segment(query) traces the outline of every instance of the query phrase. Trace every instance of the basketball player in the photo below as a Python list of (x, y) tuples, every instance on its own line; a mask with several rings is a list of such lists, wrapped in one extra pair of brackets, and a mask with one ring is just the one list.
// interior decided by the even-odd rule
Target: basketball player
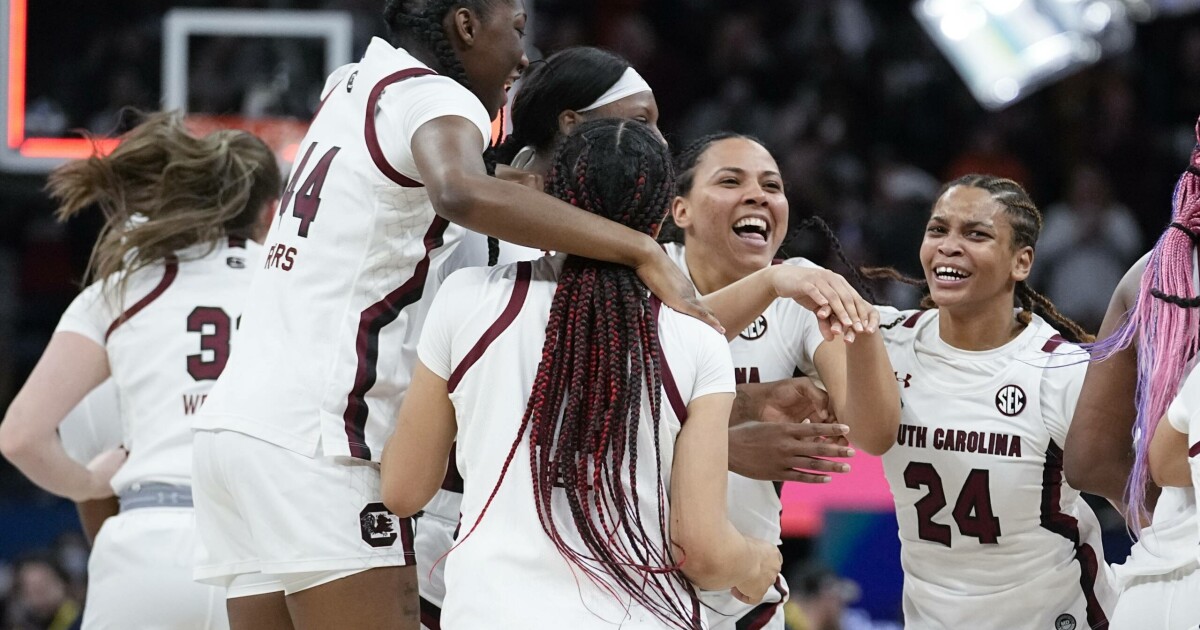
[[(1101, 467), (1075, 461), (1075, 469), (1118, 504), (1128, 503), (1128, 519), (1141, 526), (1150, 503), (1146, 494), (1147, 458), (1157, 455), (1155, 479), (1163, 489), (1153, 506), (1153, 521), (1141, 530), (1138, 540), (1125, 564), (1114, 567), (1122, 587), (1111, 626), (1114, 630), (1148, 627), (1192, 627), (1200, 621), (1200, 565), (1197, 561), (1198, 531), (1195, 496), (1189, 487), (1190, 477), (1187, 473), (1188, 447), (1197, 441), (1187, 439), (1190, 416), (1197, 409), (1194, 379), (1184, 377), (1192, 369), (1194, 351), (1199, 335), (1196, 312), (1196, 235), (1200, 225), (1200, 179), (1194, 171), (1200, 163), (1200, 145), (1192, 151), (1189, 168), (1180, 175), (1173, 199), (1172, 223), (1160, 237), (1154, 249), (1127, 273), (1114, 294), (1101, 333), (1109, 337), (1098, 345), (1099, 360), (1090, 366), (1076, 417), (1082, 426), (1073, 427), (1071, 437), (1089, 454), (1111, 464)], [(1172, 462), (1184, 474), (1172, 476)], [(1170, 443), (1178, 441), (1178, 453), (1172, 453)], [(1158, 422), (1165, 410), (1170, 423)], [(1130, 434), (1139, 436), (1131, 449)]]
[[(83, 628), (227, 628), (223, 590), (195, 583), (191, 576), (195, 535), (191, 487), (192, 418), (224, 367), (255, 262), (263, 251), (253, 239), (262, 239), (281, 180), (274, 154), (258, 139), (241, 131), (220, 131), (199, 139), (189, 134), (177, 116), (157, 113), (125, 135), (113, 153), (70, 163), (50, 174), (48, 190), (59, 203), (58, 218), (65, 219), (96, 203), (106, 212), (107, 222), (92, 256), (88, 277), (100, 279), (79, 294), (65, 313), (44, 354), (0, 425), (0, 450), (39, 487), (81, 503), (118, 494), (122, 511), (101, 526), (91, 555)], [(70, 459), (55, 431), (67, 412), (110, 375), (121, 400), (122, 448), (103, 452), (86, 467)]]
[(505, 89), (526, 65), (521, 41), (527, 17), (521, 0), (389, 0), (384, 17), (400, 48), (373, 39), (361, 61), (337, 70), (327, 82), (322, 106), (311, 123), (267, 240), (267, 255), (254, 279), (236, 352), (197, 421), (197, 517), (203, 545), (196, 578), (223, 585), (240, 575), (279, 574), (281, 578), (245, 578), (231, 590), (230, 618), (234, 626), (255, 628), (300, 626), (416, 628), (418, 603), (410, 524), (388, 513), (380, 501), (377, 462), (414, 366), (416, 341), (440, 276), (467, 228), (511, 242), (634, 265), (648, 285), (673, 307), (715, 321), (652, 238), (588, 214), (542, 193), (488, 176), (482, 154), (491, 135), (491, 121), (506, 99)]
[[(420, 363), (383, 461), (385, 499), (401, 515), (417, 511), (441, 482), (442, 464), (458, 433), (457, 462), (465, 480), (462, 532), (446, 563), (445, 627), (557, 627), (700, 628), (704, 621), (688, 580), (708, 588), (731, 588), (746, 602), (757, 602), (777, 577), (778, 553), (773, 544), (744, 537), (729, 525), (724, 515), (727, 426), (734, 378), (724, 342), (695, 323), (656, 307), (628, 269), (582, 258), (557, 256), (491, 270), (466, 270), (451, 278), (437, 298), (422, 339)], [(658, 230), (675, 188), (666, 149), (648, 127), (637, 122), (608, 119), (585, 123), (559, 149), (548, 187), (556, 194), (602, 216), (620, 218), (648, 234)], [(667, 548), (667, 518), (679, 555)], [(832, 292), (826, 296), (832, 304), (847, 296)], [(828, 272), (810, 270), (795, 277), (820, 276)], [(494, 394), (506, 391), (519, 393), (503, 401)]]
[[(675, 163), (680, 183), (672, 208), (674, 223), (682, 230), (683, 243), (667, 243), (667, 252), (690, 276), (700, 294), (710, 294), (769, 266), (788, 229), (789, 207), (777, 163), (759, 141), (739, 134), (724, 133), (701, 138), (682, 151)], [(893, 442), (899, 418), (899, 400), (880, 336), (864, 335), (851, 346), (839, 339), (827, 343), (813, 314), (793, 301), (781, 300), (772, 303), (764, 314), (730, 342), (737, 383), (779, 381), (797, 372), (819, 377), (828, 388), (836, 417), (850, 427), (849, 439), (869, 452), (880, 452)], [(728, 482), (728, 511), (731, 522), (745, 535), (780, 544), (782, 506), (775, 481), (811, 479), (814, 475), (795, 463), (770, 476), (742, 475), (746, 469), (732, 464)], [(762, 603), (753, 606), (739, 601), (727, 591), (704, 591), (702, 595), (710, 628), (783, 629), (787, 585), (781, 576)], [(750, 422), (730, 429), (730, 463), (738, 450), (750, 462), (763, 456), (763, 449), (739, 448), (751, 432), (770, 431), (776, 441), (790, 440), (792, 432), (813, 426)], [(834, 443), (809, 444), (825, 457), (853, 456), (853, 450)], [(850, 466), (825, 459), (813, 459), (810, 469), (818, 473), (845, 472)], [(818, 267), (805, 259), (790, 259), (784, 264), (807, 268)]]
[(1062, 482), (1063, 447), (1086, 367), (1077, 344), (1088, 336), (1026, 284), (1042, 217), (1024, 190), (1013, 181), (986, 175), (968, 175), (946, 184), (933, 208), (919, 254), (933, 308), (884, 316), (884, 335), (902, 399), (901, 424), (894, 444), (883, 456), (884, 468), (896, 502), (904, 580), (905, 627), (913, 630), (973, 627), (1070, 629), (1107, 627), (1114, 597), (1103, 558), (1096, 518), (1076, 490)]

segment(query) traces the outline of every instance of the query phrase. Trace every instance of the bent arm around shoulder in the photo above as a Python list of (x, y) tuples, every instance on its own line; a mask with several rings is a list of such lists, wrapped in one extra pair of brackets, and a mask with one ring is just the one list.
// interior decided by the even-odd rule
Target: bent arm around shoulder
[(779, 572), (778, 550), (768, 542), (747, 538), (737, 531), (727, 519), (727, 509), (728, 419), (733, 399), (733, 394), (710, 394), (693, 400), (688, 406), (688, 418), (676, 439), (671, 481), (671, 535), (684, 575), (701, 589), (714, 590), (736, 587), (747, 596), (761, 598)]
[(71, 332), (56, 332), (26, 382), (12, 402), (0, 427), (0, 452), (35, 484), (52, 493), (79, 502), (112, 496), (111, 477), (124, 458), (102, 453), (102, 465), (95, 470), (74, 461), (64, 449), (57, 432), (58, 426), (66, 416), (87, 394), (109, 376), (108, 358), (104, 348), (85, 336)]

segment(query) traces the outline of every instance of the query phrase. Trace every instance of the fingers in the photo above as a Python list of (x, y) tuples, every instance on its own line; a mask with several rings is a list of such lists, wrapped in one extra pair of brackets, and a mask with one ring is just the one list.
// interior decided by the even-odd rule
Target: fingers
[(652, 263), (637, 267), (637, 274), (647, 288), (667, 306), (683, 314), (691, 316), (706, 323), (723, 335), (726, 331), (714, 313), (697, 297), (694, 287), (680, 269), (659, 249)]
[(846, 424), (827, 423), (801, 422), (790, 425), (787, 430), (790, 436), (798, 439), (818, 437), (827, 437), (844, 436), (848, 434), (849, 428)]
[(797, 391), (805, 398), (812, 402), (816, 409), (816, 414), (819, 420), (825, 421), (829, 419), (830, 415), (828, 410), (829, 404), (829, 398), (828, 393), (816, 385), (811, 378), (801, 377), (794, 380), (794, 385)]
[(813, 484), (821, 484), (828, 483), (833, 479), (829, 476), (815, 474), (797, 470), (788, 470), (779, 475), (779, 481), (804, 483)]

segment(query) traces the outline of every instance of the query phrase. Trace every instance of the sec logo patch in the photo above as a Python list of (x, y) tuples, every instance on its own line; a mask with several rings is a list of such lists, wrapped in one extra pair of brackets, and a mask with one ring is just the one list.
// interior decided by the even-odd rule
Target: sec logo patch
[(1016, 416), (1022, 412), (1026, 405), (1026, 396), (1024, 391), (1017, 385), (1006, 385), (997, 392), (995, 398), (995, 403), (998, 410), (1006, 416)]
[(755, 340), (764, 336), (767, 330), (767, 321), (764, 315), (760, 315), (755, 321), (739, 334), (739, 337), (748, 340)]

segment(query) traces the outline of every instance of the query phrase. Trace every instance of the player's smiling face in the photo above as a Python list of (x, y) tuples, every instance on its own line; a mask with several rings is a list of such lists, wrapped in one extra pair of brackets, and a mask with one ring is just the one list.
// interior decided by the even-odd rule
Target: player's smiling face
[(527, 16), (522, 0), (494, 3), (483, 15), (476, 15), (476, 20), (470, 24), (471, 29), (469, 45), (464, 42), (458, 53), (473, 91), (494, 118), (507, 100), (507, 91), (529, 63), (522, 48)]
[(787, 230), (789, 208), (778, 166), (769, 152), (756, 142), (741, 138), (730, 138), (714, 142), (697, 161), (691, 189), (687, 196), (677, 198), (673, 208), (675, 222), (686, 232), (689, 248), (694, 245), (724, 261), (742, 277), (770, 264)]
[(1015, 283), (1028, 277), (1034, 250), (1030, 247), (1013, 248), (1013, 228), (1004, 206), (982, 188), (961, 185), (952, 187), (940, 197), (934, 207), (926, 229), (920, 252), (920, 258), (932, 299), (941, 308), (1012, 307)]

